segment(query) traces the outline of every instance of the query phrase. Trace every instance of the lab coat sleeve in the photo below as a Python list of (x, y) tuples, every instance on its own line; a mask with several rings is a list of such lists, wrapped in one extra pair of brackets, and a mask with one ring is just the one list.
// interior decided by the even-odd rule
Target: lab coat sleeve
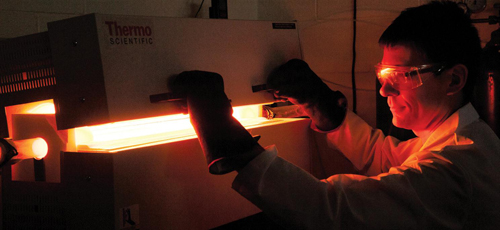
[(355, 175), (336, 175), (324, 180), (319, 180), (303, 170), (277, 156), (277, 150), (272, 146), (256, 158), (240, 171), (233, 183), (233, 188), (279, 223), (291, 229), (444, 229), (459, 229), (463, 222), (469, 194), (466, 179), (459, 169), (445, 160), (430, 157), (416, 168), (406, 167), (391, 168), (390, 172), (374, 177), (370, 177)]
[[(403, 142), (391, 136), (385, 136), (381, 130), (373, 128), (351, 111), (348, 111), (345, 119), (341, 126), (327, 134), (328, 141), (331, 143), (351, 161), (361, 174), (372, 176), (388, 171), (390, 167), (401, 165), (410, 154), (418, 151), (419, 146), (415, 144), (421, 140), (417, 138)], [(319, 131), (312, 125), (311, 127), (317, 131)]]

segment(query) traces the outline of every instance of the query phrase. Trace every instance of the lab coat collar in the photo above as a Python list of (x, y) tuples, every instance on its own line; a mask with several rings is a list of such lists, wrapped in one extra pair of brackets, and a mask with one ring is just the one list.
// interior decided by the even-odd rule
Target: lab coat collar
[(471, 103), (468, 103), (453, 114), (435, 130), (426, 138), (424, 137), (420, 137), (423, 144), (421, 150), (440, 151), (444, 146), (451, 145), (459, 145), (470, 144), (473, 142), (471, 140), (463, 136), (456, 134), (466, 126), (479, 119), (479, 115), (474, 108)]
[(458, 110), (459, 116), (459, 121), (458, 126), (456, 132), (460, 132), (464, 127), (479, 119), (479, 115), (471, 103), (469, 103), (467, 104)]

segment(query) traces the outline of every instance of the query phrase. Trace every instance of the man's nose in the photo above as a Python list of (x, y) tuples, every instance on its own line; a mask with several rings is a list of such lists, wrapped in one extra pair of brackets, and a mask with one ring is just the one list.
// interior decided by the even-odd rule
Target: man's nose
[(393, 96), (397, 96), (399, 95), (399, 91), (392, 86), (392, 84), (387, 81), (385, 81), (382, 85), (382, 86), (379, 91), (380, 95), (384, 97)]

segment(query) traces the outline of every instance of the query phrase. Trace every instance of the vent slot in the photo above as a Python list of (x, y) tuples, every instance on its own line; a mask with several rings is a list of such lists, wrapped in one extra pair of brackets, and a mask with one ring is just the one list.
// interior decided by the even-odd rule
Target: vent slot
[(7, 40), (0, 42), (0, 94), (4, 94), (28, 90), (55, 85), (56, 83), (55, 73), (52, 61), (48, 32), (43, 33), (35, 34)]
[(14, 92), (21, 91), (43, 87), (54, 85), (56, 84), (56, 80), (53, 66), (46, 68), (24, 72), (7, 75), (0, 78), (0, 94), (10, 93)]
[(60, 229), (67, 229), (65, 215), (65, 210), (63, 205), (57, 197), (48, 195), (16, 195), (12, 194), (12, 195), (4, 197), (3, 212), (4, 219), (3, 226), (6, 229), (51, 229), (55, 230)]

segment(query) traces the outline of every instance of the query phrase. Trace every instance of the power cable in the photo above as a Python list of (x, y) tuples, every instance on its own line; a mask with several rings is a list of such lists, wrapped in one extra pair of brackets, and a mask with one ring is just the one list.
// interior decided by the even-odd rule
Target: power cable
[(352, 78), (351, 76), (352, 84), (353, 101), (352, 104), (353, 104), (352, 111), (357, 114), (357, 102), (356, 81), (355, 75), (356, 57), (356, 25), (357, 11), (357, 7), (356, 0), (353, 0), (353, 32), (352, 53), (352, 59), (351, 72)]
[(202, 0), (201, 4), (200, 4), (199, 8), (194, 17), (197, 18), (197, 16), (199, 13), (203, 5), (205, 0)]

